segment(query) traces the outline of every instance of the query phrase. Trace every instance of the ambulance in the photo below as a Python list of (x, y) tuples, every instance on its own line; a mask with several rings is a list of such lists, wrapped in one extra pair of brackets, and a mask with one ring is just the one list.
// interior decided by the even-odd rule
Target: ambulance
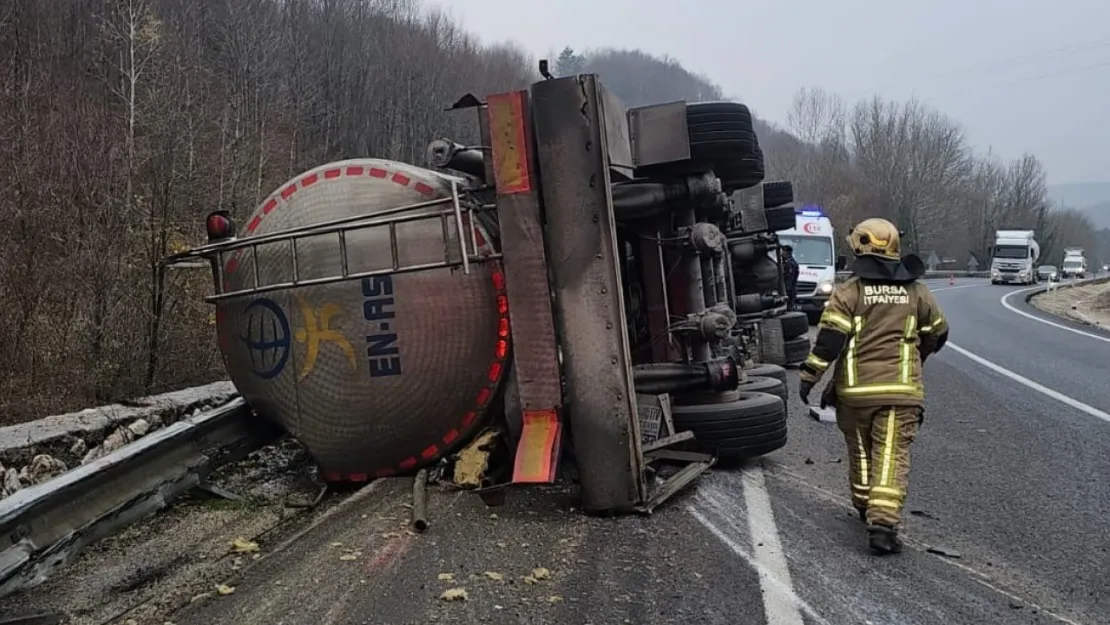
[(835, 251), (834, 232), (830, 219), (820, 209), (813, 207), (796, 208), (796, 224), (793, 229), (777, 232), (781, 246), (792, 246), (794, 257), (799, 266), (796, 304), (799, 310), (806, 313), (811, 323), (816, 324), (834, 287), (838, 262)]

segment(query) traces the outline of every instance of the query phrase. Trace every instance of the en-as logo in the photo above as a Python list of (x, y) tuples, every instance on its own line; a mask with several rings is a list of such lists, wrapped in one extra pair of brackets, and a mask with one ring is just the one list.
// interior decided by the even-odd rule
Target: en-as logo
[(302, 381), (310, 375), (314, 369), (322, 346), (328, 344), (334, 345), (344, 355), (353, 371), (358, 368), (353, 347), (346, 337), (331, 326), (333, 317), (343, 312), (338, 304), (326, 303), (318, 308), (313, 307), (298, 293), (294, 293), (304, 324), (295, 330), (295, 337), (298, 343), (304, 344), (306, 353), (304, 362), (296, 380)]
[(821, 225), (816, 222), (808, 222), (803, 225), (803, 229), (806, 233), (813, 234), (819, 234), (821, 231)]

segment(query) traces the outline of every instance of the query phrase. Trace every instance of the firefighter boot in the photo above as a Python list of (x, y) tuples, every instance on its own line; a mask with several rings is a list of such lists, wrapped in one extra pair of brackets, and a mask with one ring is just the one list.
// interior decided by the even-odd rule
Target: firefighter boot
[(903, 544), (895, 527), (881, 524), (872, 524), (868, 526), (869, 542), (872, 552), (878, 555), (896, 554), (902, 552)]

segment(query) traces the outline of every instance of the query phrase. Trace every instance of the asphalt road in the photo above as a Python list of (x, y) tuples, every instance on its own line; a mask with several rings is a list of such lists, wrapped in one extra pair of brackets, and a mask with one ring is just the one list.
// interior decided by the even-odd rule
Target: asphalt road
[[(419, 536), (403, 531), (407, 482), (383, 481), (347, 501), (296, 541), (262, 546), (263, 557), (226, 581), (236, 592), (198, 600), (171, 619), (179, 625), (243, 624), (450, 623), (652, 624), (693, 623), (792, 625), (998, 625), (1036, 623), (1110, 624), (1110, 435), (1102, 410), (1110, 410), (1109, 343), (1026, 317), (1003, 306), (999, 298), (1014, 289), (961, 279), (954, 289), (933, 285), (952, 328), (952, 346), (928, 361), (926, 424), (914, 448), (906, 534), (910, 546), (900, 557), (876, 558), (866, 552), (864, 530), (848, 504), (843, 442), (834, 427), (806, 419), (796, 398), (789, 446), (746, 468), (714, 472), (651, 518), (593, 519), (575, 512), (569, 491), (532, 489), (513, 494), (503, 508), (488, 509), (470, 494), (439, 494), (433, 500), (430, 530)], [(444, 601), (443, 591), (465, 588), (466, 601)], [(1017, 294), (1008, 301), (1019, 310), (1032, 315)]]

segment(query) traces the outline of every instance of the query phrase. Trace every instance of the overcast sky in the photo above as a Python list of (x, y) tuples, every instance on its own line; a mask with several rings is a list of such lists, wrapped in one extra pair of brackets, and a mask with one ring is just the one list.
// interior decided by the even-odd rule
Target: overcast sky
[(801, 86), (820, 86), (853, 101), (876, 93), (894, 99), (918, 98), (962, 123), (972, 144), (1010, 159), (1031, 151), (1045, 163), (1051, 183), (1110, 181), (1110, 120), (1105, 117), (1110, 100), (1110, 0), (1057, 0), (1051, 3), (1028, 0), (946, 0), (887, 2), (860, 0), (748, 0), (436, 0), (485, 42), (513, 40), (539, 57), (570, 46), (580, 51), (594, 47), (638, 48), (659, 55), (669, 55), (720, 84), (731, 97), (749, 104), (761, 117), (782, 123), (794, 91)]

